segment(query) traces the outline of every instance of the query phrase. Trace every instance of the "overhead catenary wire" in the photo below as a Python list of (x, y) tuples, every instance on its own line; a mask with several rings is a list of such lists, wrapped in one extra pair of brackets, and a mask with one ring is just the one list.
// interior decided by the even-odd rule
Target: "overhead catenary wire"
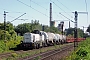
[(58, 16), (56, 17), (60, 17), (64, 20), (65, 19), (61, 16), (59, 16), (55, 11), (54, 13)]
[(6, 9), (0, 8), (0, 10), (9, 11), (9, 13), (25, 13), (23, 12), (13, 11)]
[[(39, 4), (31, 0), (30, 1), (30, 7), (32, 7), (31, 2), (32, 2), (37, 5), (41, 7), (46, 10), (49, 10)], [(32, 18), (33, 18), (33, 17), (32, 16)]]
[(87, 1), (85, 0), (86, 10), (87, 12)]
[[(8, 15), (7, 14), (8, 17), (13, 18), (15, 17)], [(0, 14), (3, 15), (1, 12)]]
[(60, 13), (58, 14), (60, 14), (64, 17), (68, 19), (69, 20), (71, 19), (68, 18), (64, 15)]
[(50, 1), (52, 2), (60, 9), (66, 13), (66, 14), (72, 18), (74, 18), (72, 16), (67, 13), (60, 7), (54, 2), (51, 0)]
[[(86, 10), (87, 13), (87, 1), (85, 0)], [(88, 22), (88, 13), (87, 15), (87, 24)]]
[(20, 0), (16, 0), (19, 2), (25, 5), (30, 8), (31, 8), (36, 11), (47, 17), (49, 17), (47, 15), (39, 11), (31, 6), (28, 5), (23, 2), (20, 1)]
[(41, 7), (45, 9), (45, 10), (49, 10), (39, 4), (35, 2), (32, 0), (29, 1), (34, 2), (32, 3), (36, 4)]
[(71, 10), (58, 0), (57, 1), (61, 4), (71, 12), (73, 12)]
[(22, 16), (26, 14), (25, 12), (24, 14), (23, 14), (11, 21), (12, 22), (16, 20)]
[(30, 8), (31, 6), (31, 0), (30, 1)]
[(60, 14), (64, 17), (68, 19), (70, 21), (74, 23), (75, 23), (75, 22), (68, 18), (64, 15), (60, 13), (58, 14)]

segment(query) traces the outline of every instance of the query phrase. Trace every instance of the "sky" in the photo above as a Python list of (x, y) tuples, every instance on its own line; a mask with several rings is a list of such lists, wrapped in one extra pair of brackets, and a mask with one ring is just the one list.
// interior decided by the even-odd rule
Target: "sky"
[[(0, 22), (4, 22), (4, 16), (3, 18), (4, 11), (9, 12), (7, 13), (6, 14), (6, 21), (10, 21), (12, 23), (16, 26), (19, 24), (28, 23), (32, 21), (30, 20), (39, 20), (40, 24), (47, 25), (49, 25), (49, 21), (50, 17), (49, 19), (50, 15), (49, 17), (50, 13), (50, 3), (52, 3), (52, 18), (53, 22), (55, 20), (68, 20), (67, 18), (71, 19), (72, 21), (76, 21), (74, 19), (74, 13), (71, 13), (76, 11), (79, 12), (88, 12), (88, 17), (87, 19), (87, 14), (79, 14), (78, 12), (78, 27), (82, 29), (81, 25), (82, 26), (88, 27), (90, 23), (90, 16), (89, 18), (90, 14), (89, 15), (90, 11), (90, 7), (89, 9), (90, 4), (90, 0), (86, 0), (87, 4), (87, 11), (86, 8), (85, 0), (0, 0)], [(68, 24), (69, 22), (68, 21), (64, 21), (64, 28), (68, 28), (69, 27)], [(56, 21), (55, 24), (56, 27), (60, 22), (61, 21)], [(16, 20), (12, 22), (11, 21), (18, 17), (20, 16), (21, 16), (21, 17)], [(71, 27), (74, 27), (74, 23), (71, 22)], [(21, 20), (18, 19), (26, 19), (25, 21)], [(58, 13), (61, 13), (65, 16), (63, 16), (60, 14)], [(25, 12), (26, 14), (22, 16), (21, 15), (24, 14)], [(68, 17), (66, 18), (64, 17)], [(21, 3), (22, 2), (24, 3)], [(85, 29), (86, 31), (86, 28)]]

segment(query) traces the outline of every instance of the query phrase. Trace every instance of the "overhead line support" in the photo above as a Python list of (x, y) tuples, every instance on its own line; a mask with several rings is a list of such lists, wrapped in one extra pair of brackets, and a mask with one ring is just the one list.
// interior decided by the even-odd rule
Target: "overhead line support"
[(76, 12), (71, 12), (75, 14), (75, 23), (74, 36), (75, 40), (74, 41), (74, 50), (75, 50), (77, 46), (78, 48), (78, 37), (77, 26), (77, 22), (78, 18), (77, 20), (78, 14), (78, 13), (81, 14), (88, 14), (88, 12), (80, 12), (74, 11)]
[(6, 42), (6, 13), (9, 13), (5, 11), (4, 12), (4, 39)]
[(26, 14), (25, 12), (24, 14), (23, 14), (11, 21), (12, 22), (16, 20)]

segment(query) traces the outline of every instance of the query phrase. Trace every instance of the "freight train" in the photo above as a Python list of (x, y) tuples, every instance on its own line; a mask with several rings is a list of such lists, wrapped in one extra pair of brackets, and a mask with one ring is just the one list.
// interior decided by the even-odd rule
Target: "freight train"
[[(25, 48), (33, 48), (31, 49), (35, 48), (39, 48), (41, 47), (50, 46), (56, 44), (62, 44), (68, 42), (70, 42), (70, 39), (67, 39), (65, 35), (63, 35), (55, 33), (48, 32), (36, 30), (32, 31), (34, 32), (29, 33), (29, 32), (24, 34), (24, 40), (21, 42), (20, 47)], [(71, 41), (72, 41), (72, 40), (71, 39)]]

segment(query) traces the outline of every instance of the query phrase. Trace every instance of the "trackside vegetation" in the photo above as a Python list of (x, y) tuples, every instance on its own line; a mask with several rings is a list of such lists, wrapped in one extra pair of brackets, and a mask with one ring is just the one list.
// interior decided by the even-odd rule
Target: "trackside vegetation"
[(79, 46), (76, 51), (72, 52), (70, 56), (66, 57), (66, 60), (90, 60), (90, 38), (88, 38), (84, 41), (80, 42)]
[[(65, 44), (63, 45), (56, 45), (44, 48), (37, 49), (33, 50), (29, 50), (22, 53), (12, 53), (11, 56), (10, 56), (6, 58), (2, 58), (2, 60), (19, 60), (17, 59), (22, 58), (34, 55), (38, 54), (49, 51), (57, 49), (59, 49), (64, 46), (68, 45), (70, 44)], [(34, 58), (34, 60), (38, 60), (43, 57), (40, 56), (36, 56), (38, 57)], [(71, 44), (73, 43), (69, 43)]]
[[(14, 50), (10, 49), (13, 48), (17, 47), (18, 43), (19, 45), (22, 39), (23, 41), (23, 34), (27, 32), (32, 32), (34, 30), (44, 30), (46, 32), (50, 32), (62, 34), (61, 33), (58, 29), (59, 28), (52, 26), (53, 27), (48, 27), (50, 26), (40, 24), (38, 20), (34, 20), (36, 21), (32, 20), (31, 23), (26, 23), (20, 24), (16, 26), (12, 26), (14, 25), (10, 22), (6, 22), (6, 28), (4, 31), (4, 23), (0, 23), (0, 53), (12, 52)], [(83, 54), (86, 54), (85, 57), (88, 57), (89, 51), (88, 49), (89, 47), (90, 48), (88, 45), (84, 45), (87, 46), (88, 48), (87, 48), (83, 46), (83, 47), (84, 48), (80, 47), (79, 48), (77, 51), (77, 54), (75, 56), (77, 57), (78, 55), (80, 59), (83, 55), (84, 56)], [(73, 30), (73, 28), (72, 28), (68, 30), (66, 35), (69, 36), (67, 35), (73, 36), (74, 35)], [(79, 33), (80, 31), (79, 36), (82, 37), (83, 35), (82, 36), (83, 32), (83, 31), (79, 29)], [(17, 57), (18, 55), (19, 54), (13, 53), (12, 54), (13, 57)], [(87, 42), (88, 41), (90, 41), (88, 39), (85, 41), (89, 44), (89, 42)], [(84, 51), (86, 52), (85, 53), (81, 54), (83, 50)], [(86, 43), (84, 42), (82, 42), (81, 44)], [(25, 54), (24, 55), (28, 55), (28, 54), (29, 53)], [(22, 58), (23, 55), (20, 55)], [(78, 52), (79, 51), (81, 51), (81, 53)], [(73, 58), (74, 53), (72, 56)], [(44, 27), (45, 28), (42, 27), (43, 25)], [(88, 50), (85, 50), (86, 48)], [(55, 47), (56, 49), (56, 44)], [(5, 37), (6, 35), (6, 39)], [(64, 33), (65, 35), (65, 32)]]
[[(12, 26), (14, 25), (10, 22), (6, 22), (6, 28), (4, 31), (4, 23), (0, 23), (0, 53), (2, 53), (12, 51), (9, 49), (17, 47), (18, 44), (20, 44), (20, 41), (23, 40), (23, 34), (27, 32), (31, 32), (36, 29), (38, 30), (42, 30), (42, 24), (40, 24), (38, 20), (33, 21), (33, 19), (31, 23), (26, 23), (20, 24), (16, 26)], [(60, 33), (56, 27), (51, 27), (51, 30), (50, 27), (46, 26), (44, 26), (44, 30), (47, 32), (52, 31), (50, 32), (56, 33)], [(6, 36), (6, 37), (5, 38), (5, 36)]]
[[(22, 38), (23, 37), (19, 36), (18, 35), (17, 40), (11, 40), (7, 41), (9, 40), (6, 41), (0, 40), (0, 53), (10, 52), (13, 51), (9, 49), (17, 47), (18, 43), (19, 45)], [(19, 39), (21, 40), (18, 40)]]

